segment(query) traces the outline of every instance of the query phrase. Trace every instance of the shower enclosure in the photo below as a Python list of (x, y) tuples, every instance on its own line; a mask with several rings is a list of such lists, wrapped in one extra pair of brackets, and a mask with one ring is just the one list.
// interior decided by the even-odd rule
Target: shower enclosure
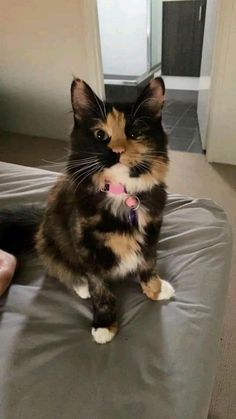
[[(118, 86), (132, 86), (137, 88), (144, 85), (161, 67), (162, 24), (162, 0), (97, 0), (99, 22), (101, 45), (104, 79), (107, 97), (111, 92), (114, 97), (114, 91), (122, 93)], [(132, 96), (132, 89), (127, 89), (129, 98)], [(123, 88), (123, 100), (126, 93)], [(136, 93), (133, 88), (133, 93)]]

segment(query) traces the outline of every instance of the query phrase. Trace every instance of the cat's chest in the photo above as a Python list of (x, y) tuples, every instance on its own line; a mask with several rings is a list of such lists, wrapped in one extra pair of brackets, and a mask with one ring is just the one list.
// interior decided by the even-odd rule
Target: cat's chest
[(115, 265), (112, 270), (112, 274), (115, 276), (124, 276), (129, 273), (137, 271), (141, 265), (145, 264), (142, 252), (142, 245), (144, 245), (145, 240), (144, 235), (137, 231), (131, 233), (118, 233), (120, 232), (106, 233), (104, 236), (104, 245), (110, 249), (116, 256), (117, 261)]
[[(145, 246), (146, 228), (151, 220), (148, 207), (147, 209), (140, 201), (137, 209), (133, 210), (124, 203), (127, 198), (127, 194), (122, 194), (115, 196), (107, 197), (105, 205), (106, 211), (113, 216), (114, 225), (110, 227), (113, 231), (104, 234), (104, 245), (114, 253), (116, 257), (116, 263), (112, 270), (112, 275), (122, 277), (132, 272), (136, 272), (140, 267), (145, 265), (142, 248)], [(129, 226), (126, 231), (126, 226)]]
[(105, 207), (109, 212), (113, 216), (118, 219), (123, 221), (137, 226), (140, 234), (143, 234), (147, 225), (151, 220), (148, 208), (142, 204), (139, 199), (136, 202), (137, 204), (135, 209), (134, 209), (127, 205), (127, 194), (119, 194), (121, 195), (107, 197), (105, 203)]

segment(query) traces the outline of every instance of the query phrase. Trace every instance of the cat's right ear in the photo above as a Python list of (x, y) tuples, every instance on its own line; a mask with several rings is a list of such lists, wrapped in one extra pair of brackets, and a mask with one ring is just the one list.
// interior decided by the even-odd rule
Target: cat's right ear
[(165, 101), (165, 87), (164, 80), (160, 77), (152, 79), (144, 89), (141, 94), (138, 98), (134, 106), (133, 116), (146, 115), (150, 116), (153, 118), (160, 118), (162, 109), (164, 105)]
[(104, 104), (93, 91), (87, 83), (80, 79), (76, 78), (73, 81), (71, 85), (71, 101), (74, 115), (77, 120), (90, 119), (92, 118), (105, 119), (105, 115)]

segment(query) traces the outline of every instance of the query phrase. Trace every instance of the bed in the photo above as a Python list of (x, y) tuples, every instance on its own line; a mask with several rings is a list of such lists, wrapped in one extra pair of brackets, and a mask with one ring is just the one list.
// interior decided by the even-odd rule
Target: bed
[[(229, 274), (232, 244), (231, 230), (224, 211), (210, 200), (185, 197), (169, 193), (167, 202), (157, 258), (161, 276), (171, 282), (176, 291), (176, 298), (168, 303), (156, 303), (145, 298), (136, 280), (115, 285), (115, 292), (118, 297), (118, 312), (120, 323), (120, 331), (116, 338), (108, 345), (98, 345), (92, 341), (90, 330), (92, 312), (89, 300), (80, 299), (53, 278), (46, 277), (36, 254), (26, 255), (22, 258), (20, 269), (7, 293), (1, 298), (0, 328), (0, 419), (203, 419), (207, 418), (217, 361), (218, 347)], [(18, 202), (27, 203), (44, 201), (58, 174), (48, 171), (4, 163), (0, 163), (0, 208)]]

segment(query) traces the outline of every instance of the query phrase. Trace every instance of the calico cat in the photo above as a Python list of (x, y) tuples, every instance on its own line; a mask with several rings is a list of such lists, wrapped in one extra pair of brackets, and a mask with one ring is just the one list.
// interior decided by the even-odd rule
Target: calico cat
[(161, 113), (165, 98), (165, 87), (162, 78), (156, 78), (150, 82), (133, 105), (108, 104), (101, 101), (85, 82), (79, 79), (73, 81), (71, 87), (71, 97), (74, 116), (74, 126), (71, 137), (71, 147), (65, 174), (61, 176), (49, 194), (48, 203), (36, 235), (36, 247), (48, 274), (60, 280), (82, 298), (91, 298), (93, 313), (92, 335), (95, 341), (101, 344), (111, 341), (118, 330), (116, 311), (116, 302), (110, 286), (113, 281), (139, 275), (142, 292), (152, 300), (170, 299), (174, 294), (172, 286), (158, 276), (156, 257), (158, 238), (162, 222), (163, 210), (166, 202), (165, 179), (168, 167), (167, 138), (162, 126)]

